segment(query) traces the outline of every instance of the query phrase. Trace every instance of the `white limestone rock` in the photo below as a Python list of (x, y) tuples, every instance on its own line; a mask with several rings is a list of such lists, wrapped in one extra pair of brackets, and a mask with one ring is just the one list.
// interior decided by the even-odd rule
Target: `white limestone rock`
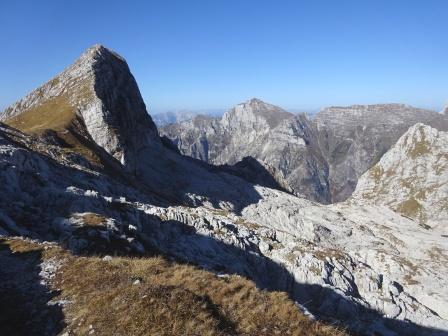
[(413, 219), (423, 226), (430, 230), (438, 230), (442, 234), (448, 235), (448, 134), (426, 125), (419, 123), (410, 128), (386, 154), (382, 157), (380, 161), (360, 178), (356, 189), (353, 198), (362, 200), (367, 203), (386, 205), (404, 215)]

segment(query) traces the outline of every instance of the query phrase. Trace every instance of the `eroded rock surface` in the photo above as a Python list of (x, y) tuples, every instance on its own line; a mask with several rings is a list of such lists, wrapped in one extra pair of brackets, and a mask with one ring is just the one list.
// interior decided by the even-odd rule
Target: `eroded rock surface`
[(368, 203), (386, 205), (400, 213), (415, 220), (423, 226), (432, 229), (440, 230), (443, 234), (448, 235), (448, 133), (437, 130), (429, 126), (420, 123), (411, 127), (386, 154), (382, 157), (380, 161), (360, 178), (356, 189), (353, 198), (361, 199)]

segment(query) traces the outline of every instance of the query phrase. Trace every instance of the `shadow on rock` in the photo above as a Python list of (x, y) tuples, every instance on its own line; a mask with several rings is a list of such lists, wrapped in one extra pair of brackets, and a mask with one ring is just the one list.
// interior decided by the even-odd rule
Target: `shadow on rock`
[(281, 173), (273, 167), (261, 163), (253, 157), (248, 156), (233, 165), (226, 164), (217, 166), (212, 166), (216, 172), (225, 172), (239, 177), (253, 184), (257, 184), (268, 188), (275, 189), (285, 192), (292, 193), (292, 189), (288, 184)]
[(0, 240), (0, 335), (49, 335), (47, 336), (57, 335), (63, 330), (64, 324), (64, 316), (61, 308), (58, 304), (54, 304), (50, 301), (57, 293), (52, 292), (46, 285), (41, 283), (42, 278), (39, 274), (41, 271), (41, 251), (37, 251), (17, 252), (13, 253), (7, 244)]
[(233, 273), (253, 280), (259, 288), (274, 291), (283, 291), (288, 293), (291, 299), (301, 304), (320, 319), (330, 323), (335, 323), (348, 330), (357, 333), (369, 335), (429, 335), (447, 336), (448, 332), (433, 328), (424, 327), (408, 321), (387, 318), (377, 311), (366, 307), (358, 302), (350, 300), (333, 289), (319, 285), (302, 283), (296, 281), (291, 273), (282, 265), (263, 255), (255, 244), (246, 245), (236, 244), (245, 247), (241, 248), (199, 233), (189, 225), (176, 220), (161, 221), (157, 218), (147, 221), (143, 229), (143, 233), (150, 238), (151, 245), (182, 260), (196, 263), (207, 269), (220, 273)]

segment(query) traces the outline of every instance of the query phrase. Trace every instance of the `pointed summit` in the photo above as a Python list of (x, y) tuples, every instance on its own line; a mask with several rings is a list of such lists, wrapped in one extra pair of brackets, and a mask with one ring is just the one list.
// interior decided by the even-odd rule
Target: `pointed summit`
[(160, 142), (156, 127), (149, 116), (135, 80), (124, 58), (108, 48), (98, 44), (89, 48), (69, 67), (51, 80), (8, 108), (0, 116), (0, 120), (27, 133), (41, 135), (49, 131), (54, 132), (71, 146), (78, 146), (77, 140), (81, 134), (90, 138), (107, 152), (123, 163), (129, 161), (128, 151), (136, 151), (142, 146), (152, 143)]
[(126, 60), (120, 55), (114, 51), (100, 44), (95, 44), (84, 51), (82, 55), (81, 54), (80, 59), (90, 59), (102, 61), (120, 61), (126, 63)]

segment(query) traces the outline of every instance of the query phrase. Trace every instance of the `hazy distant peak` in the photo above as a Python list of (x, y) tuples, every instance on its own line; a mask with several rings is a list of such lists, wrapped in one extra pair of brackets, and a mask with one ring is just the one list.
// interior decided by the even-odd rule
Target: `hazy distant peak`
[(412, 106), (406, 104), (398, 103), (382, 103), (380, 104), (356, 104), (345, 106), (330, 106), (323, 109), (324, 110), (361, 110), (380, 111), (386, 109), (390, 109), (394, 110), (399, 109), (403, 109), (412, 108)]
[(257, 98), (253, 98), (237, 105), (225, 113), (222, 120), (223, 124), (232, 128), (244, 125), (248, 127), (254, 127), (256, 126), (274, 128), (283, 120), (291, 117), (294, 115), (277, 106), (265, 102)]
[(441, 113), (447, 115), (448, 115), (448, 105), (446, 105), (444, 109), (443, 109)]
[(268, 104), (260, 99), (258, 98), (254, 97), (250, 99), (244, 103), (242, 104), (254, 105), (252, 106), (261, 105), (271, 105), (269, 104)]
[(440, 114), (434, 111), (415, 107), (404, 104), (391, 103), (389, 104), (360, 105), (353, 105), (345, 107), (339, 106), (328, 107), (321, 110), (316, 116), (314, 120), (320, 125), (333, 125), (337, 127), (345, 128), (360, 124), (363, 125), (375, 125), (382, 124), (386, 119), (390, 126), (395, 124), (398, 128), (404, 125), (412, 125), (420, 121), (424, 121), (430, 125), (438, 125), (444, 128), (448, 121), (443, 118)]

